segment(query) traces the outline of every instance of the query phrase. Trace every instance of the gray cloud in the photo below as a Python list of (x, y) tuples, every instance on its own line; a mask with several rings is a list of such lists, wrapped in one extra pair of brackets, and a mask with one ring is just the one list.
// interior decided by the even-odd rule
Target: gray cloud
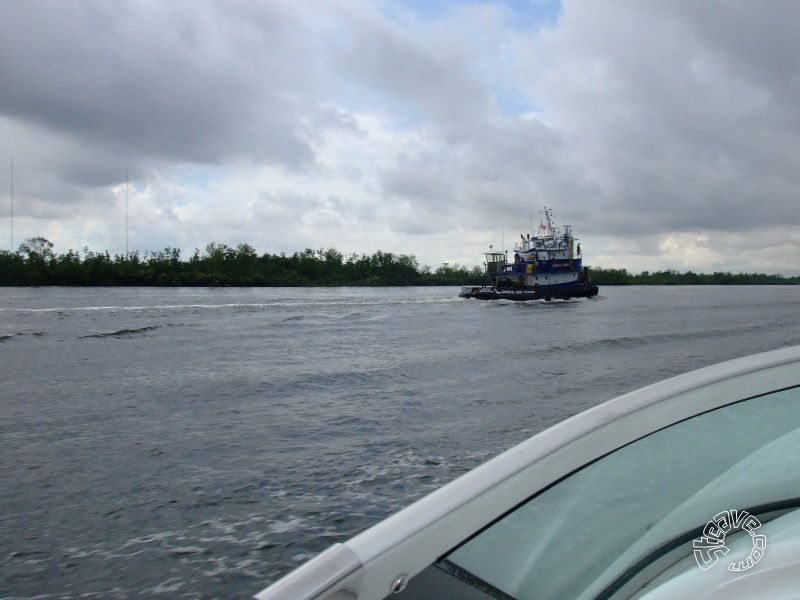
[(787, 24), (797, 20), (797, 6), (791, 3), (757, 6), (747, 2), (701, 6), (693, 2), (648, 4), (620, 2), (608, 6), (568, 4), (557, 32), (532, 46), (547, 55), (547, 67), (534, 73), (526, 64), (519, 67), (526, 75), (527, 89), (548, 107), (548, 111), (573, 138), (572, 156), (590, 166), (602, 195), (597, 199), (604, 212), (593, 215), (592, 224), (600, 232), (612, 233), (622, 225), (633, 232), (654, 233), (676, 230), (732, 230), (797, 221), (796, 201), (800, 187), (800, 135), (795, 108), (800, 100), (798, 85), (797, 53), (792, 50), (800, 44), (800, 32)]
[[(182, 2), (112, 5), (99, 2), (5, 2), (0, 29), (0, 152), (20, 165), (20, 215), (63, 223), (70, 212), (118, 230), (119, 194), (112, 192), (128, 168), (136, 185), (154, 195), (139, 218), (161, 219), (147, 234), (147, 243), (201, 245), (210, 238), (305, 246), (356, 244), (361, 233), (364, 251), (389, 244), (432, 249), (441, 237), (442, 257), (467, 230), (481, 240), (498, 231), (522, 230), (543, 204), (555, 206), (562, 221), (599, 240), (617, 238), (620, 255), (655, 257), (662, 236), (703, 231), (726, 234), (796, 225), (800, 185), (800, 31), (795, 27), (800, 11), (795, 2), (703, 4), (691, 1), (589, 3), (565, 2), (558, 21), (533, 29), (499, 4), (454, 4), (428, 17), (355, 0), (336, 3)], [(201, 172), (211, 165), (217, 182), (208, 183)], [(91, 233), (100, 244), (115, 235)], [(179, 193), (158, 186), (165, 177)], [(201, 175), (181, 178), (187, 167)], [(466, 262), (468, 255), (445, 256)]]
[(302, 72), (284, 66), (288, 58), (303, 63), (302, 51), (290, 34), (299, 17), (266, 6), (257, 12), (249, 7), (215, 3), (121, 4), (34, 1), (4, 3), (4, 17), (0, 26), (0, 109), (6, 116), (33, 123), (75, 139), (88, 146), (135, 160), (141, 157), (178, 161), (215, 163), (233, 155), (247, 155), (295, 167), (312, 159), (292, 94), (305, 91)]

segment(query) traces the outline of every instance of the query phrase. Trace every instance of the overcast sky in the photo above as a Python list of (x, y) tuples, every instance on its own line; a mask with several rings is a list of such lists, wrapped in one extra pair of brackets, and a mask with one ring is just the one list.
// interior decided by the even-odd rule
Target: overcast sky
[(131, 251), (180, 247), (186, 255), (212, 241), (230, 244), (249, 241), (260, 253), (335, 247), (347, 253), (382, 250), (415, 254), (422, 264), (479, 264), (488, 244), (511, 246), (546, 204), (581, 237), (587, 264), (635, 270), (662, 268), (800, 273), (800, 3), (789, 1), (548, 1), (467, 2), (326, 0), (109, 2), (0, 0), (0, 248), (10, 248), (11, 160), (14, 164), (14, 239), (44, 235), (61, 251), (85, 247), (124, 253), (127, 168)]

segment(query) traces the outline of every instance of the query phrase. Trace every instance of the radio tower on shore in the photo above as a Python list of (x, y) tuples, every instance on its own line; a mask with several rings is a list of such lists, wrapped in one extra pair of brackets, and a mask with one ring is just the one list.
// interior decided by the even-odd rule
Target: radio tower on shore
[(14, 163), (12, 157), (11, 162), (11, 168), (10, 199), (11, 203), (10, 222), (10, 250), (13, 254), (14, 250)]
[(126, 251), (125, 256), (127, 261), (129, 255), (129, 229), (128, 225), (129, 215), (129, 198), (128, 194), (129, 182), (129, 176), (128, 169), (126, 166), (126, 185), (125, 192), (126, 190), (125, 218), (125, 233)]

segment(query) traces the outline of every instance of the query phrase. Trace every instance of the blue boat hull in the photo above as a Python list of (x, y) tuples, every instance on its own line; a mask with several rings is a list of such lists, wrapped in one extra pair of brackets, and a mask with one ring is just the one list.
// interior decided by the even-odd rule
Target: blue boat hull
[(463, 287), (458, 297), (470, 299), (489, 300), (496, 300), (501, 299), (518, 301), (541, 300), (564, 299), (596, 296), (598, 292), (598, 286), (587, 279), (573, 283), (560, 285), (530, 287), (502, 288), (498, 290), (493, 286), (483, 286)]

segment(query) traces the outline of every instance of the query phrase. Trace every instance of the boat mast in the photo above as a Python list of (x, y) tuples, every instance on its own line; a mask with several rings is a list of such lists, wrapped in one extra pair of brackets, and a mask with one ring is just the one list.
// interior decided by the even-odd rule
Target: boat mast
[(554, 233), (553, 228), (552, 217), (552, 213), (553, 209), (548, 209), (545, 205), (544, 210), (545, 216), (547, 223), (547, 230), (548, 236), (553, 237)]

